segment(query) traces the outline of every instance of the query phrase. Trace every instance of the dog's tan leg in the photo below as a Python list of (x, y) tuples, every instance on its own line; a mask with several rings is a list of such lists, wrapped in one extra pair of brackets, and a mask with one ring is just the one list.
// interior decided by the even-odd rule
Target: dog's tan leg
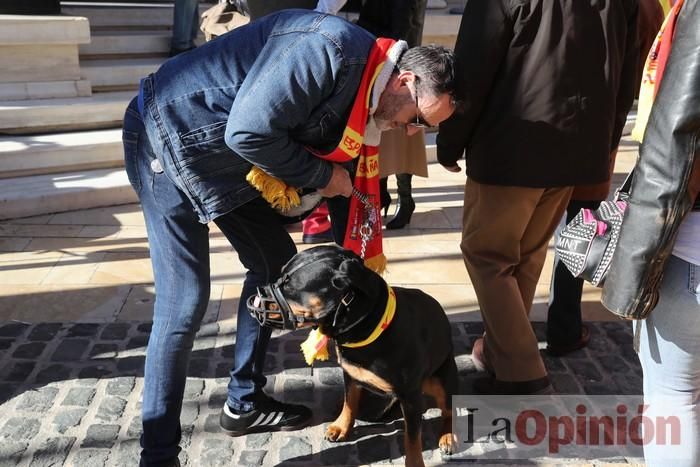
[(347, 437), (354, 426), (355, 416), (357, 412), (362, 388), (353, 380), (349, 378), (346, 381), (347, 383), (343, 408), (340, 414), (337, 418), (327, 429), (325, 435), (325, 439), (332, 441), (344, 441)]
[(447, 454), (453, 454), (457, 441), (452, 432), (452, 415), (451, 404), (448, 404), (448, 397), (440, 379), (436, 377), (426, 378), (422, 386), (423, 393), (428, 395), (434, 398), (438, 407), (441, 411), (442, 421), (442, 427), (439, 440), (439, 447), (442, 453)]

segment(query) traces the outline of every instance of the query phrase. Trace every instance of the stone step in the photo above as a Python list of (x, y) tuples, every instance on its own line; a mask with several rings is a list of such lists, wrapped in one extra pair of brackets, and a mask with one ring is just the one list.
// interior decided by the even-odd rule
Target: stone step
[[(119, 167), (123, 165), (123, 153), (120, 129), (102, 130), (41, 135), (31, 136), (8, 136), (0, 138), (0, 178), (6, 178), (34, 175), (112, 167)], [(2, 184), (4, 190), (7, 181), (3, 179)]]
[[(91, 29), (122, 27), (138, 29), (171, 28), (173, 21), (173, 4), (165, 4), (161, 5), (153, 4), (147, 6), (127, 5), (123, 4), (119, 6), (105, 5), (90, 5), (72, 4), (68, 2), (62, 2), (61, 15), (85, 17), (89, 20)], [(200, 12), (207, 10), (200, 5)]]
[(137, 197), (133, 190), (123, 169), (103, 169), (59, 174), (12, 178), (2, 181), (0, 192), (0, 220), (9, 219), (83, 209), (116, 205), (137, 202)]
[(131, 99), (136, 94), (132, 91), (119, 92), (97, 93), (90, 97), (84, 97), (60, 99), (46, 99), (0, 102), (0, 134), (32, 134), (63, 131), (71, 131), (104, 128), (113, 128), (121, 126), (125, 109)]
[(80, 50), (81, 60), (91, 57), (107, 55), (158, 55), (167, 56), (170, 47), (171, 33), (166, 30), (140, 31), (98, 31), (92, 31), (91, 43), (81, 45)]
[(85, 60), (81, 62), (81, 69), (83, 76), (91, 82), (93, 91), (101, 92), (112, 91), (137, 90), (140, 79), (155, 71), (164, 60), (164, 58), (131, 58), (127, 60), (111, 59)]

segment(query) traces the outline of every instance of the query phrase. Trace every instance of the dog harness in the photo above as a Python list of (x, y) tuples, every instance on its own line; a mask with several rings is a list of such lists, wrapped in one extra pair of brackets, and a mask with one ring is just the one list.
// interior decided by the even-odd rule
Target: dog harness
[[(307, 339), (301, 345), (301, 349), (305, 360), (308, 365), (312, 365), (315, 360), (325, 361), (329, 359), (328, 344), (330, 338), (322, 333), (317, 327), (311, 331)], [(342, 347), (351, 348), (358, 348), (366, 346), (377, 340), (384, 330), (388, 328), (394, 318), (396, 309), (396, 298), (393, 289), (387, 284), (388, 293), (386, 306), (382, 317), (373, 331), (368, 337), (359, 342), (351, 343), (351, 342), (340, 344)]]

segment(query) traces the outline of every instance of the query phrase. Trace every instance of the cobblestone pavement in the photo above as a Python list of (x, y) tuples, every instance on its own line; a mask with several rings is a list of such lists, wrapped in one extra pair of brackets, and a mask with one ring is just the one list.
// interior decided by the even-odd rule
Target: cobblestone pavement
[[(150, 330), (149, 322), (28, 324), (16, 322), (0, 325), (0, 466), (134, 466), (138, 464), (140, 421), (140, 394), (142, 389), (144, 353)], [(289, 433), (259, 434), (232, 439), (218, 431), (218, 415), (226, 397), (227, 376), (233, 353), (234, 325), (230, 320), (205, 324), (199, 334), (192, 357), (181, 420), (183, 428), (181, 462), (186, 466), (328, 465), (402, 464), (402, 420), (386, 424), (360, 424), (350, 442), (332, 444), (323, 440), (324, 427), (338, 415), (342, 402), (342, 373), (335, 363), (324, 362), (312, 372), (304, 363), (298, 348), (304, 333), (278, 335), (272, 339), (266, 366), (268, 377), (267, 390), (283, 400), (306, 403), (314, 409), (314, 422), (308, 429)], [(565, 394), (641, 394), (641, 370), (631, 344), (632, 338), (629, 324), (616, 322), (591, 323), (592, 338), (589, 347), (561, 359), (550, 358), (543, 354), (557, 392)], [(483, 330), (479, 322), (460, 322), (452, 324), (462, 394), (469, 394), (475, 371), (470, 356), (471, 344)], [(437, 409), (427, 411), (424, 433), (424, 457), (427, 463), (440, 464), (447, 462), (436, 449)], [(583, 462), (579, 459), (540, 459), (540, 465), (590, 465), (593, 460)], [(624, 464), (642, 461), (638, 459), (614, 458), (605, 462)], [(544, 323), (534, 323), (535, 331), (543, 340)]]

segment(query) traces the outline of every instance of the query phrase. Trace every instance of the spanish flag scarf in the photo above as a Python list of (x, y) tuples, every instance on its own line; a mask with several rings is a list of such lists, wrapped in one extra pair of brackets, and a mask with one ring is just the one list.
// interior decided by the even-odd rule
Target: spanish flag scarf
[[(382, 250), (382, 241), (381, 220), (379, 216), (379, 154), (378, 147), (364, 144), (365, 132), (369, 115), (373, 88), (378, 76), (388, 59), (388, 53), (396, 41), (384, 38), (378, 38), (372, 47), (347, 124), (338, 147), (328, 154), (320, 154), (307, 148), (315, 156), (331, 162), (342, 163), (357, 159), (357, 167), (354, 180), (354, 189), (364, 195), (372, 206), (371, 210), (366, 209), (365, 204), (356, 196), (351, 196), (347, 227), (342, 247), (351, 250), (358, 254), (362, 253), (362, 243), (361, 228), (368, 220), (372, 225), (372, 234), (365, 245), (364, 258), (365, 265), (380, 274), (385, 269), (386, 259)], [(299, 204), (299, 197), (296, 189), (267, 174), (257, 167), (252, 168), (246, 179), (261, 192), (263, 197), (275, 208), (288, 209)]]
[(651, 47), (645, 63), (640, 87), (637, 117), (631, 136), (636, 141), (642, 143), (644, 133), (651, 111), (652, 106), (660, 85), (670, 53), (678, 15), (684, 0), (677, 0), (670, 12), (664, 21)]

